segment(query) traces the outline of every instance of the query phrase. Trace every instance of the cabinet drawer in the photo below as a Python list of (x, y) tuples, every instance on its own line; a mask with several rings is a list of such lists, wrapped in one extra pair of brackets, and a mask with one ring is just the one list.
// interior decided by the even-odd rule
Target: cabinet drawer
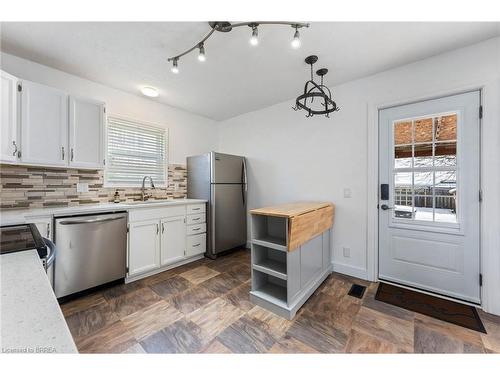
[(197, 235), (187, 236), (187, 247), (186, 252), (187, 256), (190, 256), (203, 253), (206, 251), (206, 234), (201, 234)]
[(206, 208), (205, 210), (206, 205), (204, 204), (194, 204), (192, 205), (188, 205), (187, 208), (187, 214), (195, 214), (202, 213), (206, 212)]
[(192, 235), (205, 233), (206, 231), (206, 224), (204, 223), (200, 224), (190, 225), (187, 226), (187, 235)]
[(205, 223), (206, 222), (205, 213), (201, 213), (201, 214), (188, 215), (187, 218), (187, 223), (188, 225)]
[(147, 220), (165, 218), (165, 217), (184, 216), (186, 207), (180, 204), (179, 206), (169, 206), (153, 208), (134, 208), (129, 210), (129, 221), (132, 222)]

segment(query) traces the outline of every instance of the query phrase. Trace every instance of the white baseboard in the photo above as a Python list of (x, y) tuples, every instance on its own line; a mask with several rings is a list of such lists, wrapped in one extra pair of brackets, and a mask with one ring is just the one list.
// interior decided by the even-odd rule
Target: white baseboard
[(367, 269), (360, 267), (348, 265), (336, 262), (332, 262), (333, 268), (333, 272), (336, 272), (355, 277), (361, 279), (365, 280), (369, 280)]

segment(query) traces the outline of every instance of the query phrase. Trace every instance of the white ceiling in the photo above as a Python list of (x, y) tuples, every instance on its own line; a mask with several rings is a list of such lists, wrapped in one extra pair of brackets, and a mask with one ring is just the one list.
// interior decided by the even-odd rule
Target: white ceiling
[(199, 22), (123, 23), (106, 22), (102, 23), (5, 23), (1, 24), (1, 47), (3, 51), (98, 82), (139, 95), (140, 85), (151, 85), (159, 89), (160, 97), (155, 100), (217, 120), (221, 120), (271, 105), (298, 96), (310, 72), (303, 60), (308, 54), (318, 54), (319, 61), (315, 68), (327, 67), (326, 84), (332, 86), (500, 35), (500, 23), (312, 23), (310, 28), (301, 30), (302, 47), (295, 51), (289, 46), (294, 30), (287, 26), (272, 26), (262, 25), (259, 29), (260, 44), (255, 48), (248, 44), (251, 29), (247, 27), (238, 28), (229, 33), (217, 33), (205, 43), (207, 60), (204, 64), (197, 61), (197, 52), (181, 58), (179, 65), (180, 75), (171, 74), (166, 58), (181, 52), (195, 44), (210, 30), (208, 24)]

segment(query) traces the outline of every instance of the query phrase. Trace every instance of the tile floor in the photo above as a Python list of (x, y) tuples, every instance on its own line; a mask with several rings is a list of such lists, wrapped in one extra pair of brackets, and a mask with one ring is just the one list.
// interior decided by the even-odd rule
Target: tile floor
[[(204, 259), (147, 278), (133, 283), (115, 286), (63, 304), (61, 306), (80, 353), (317, 353), (481, 353), (500, 352), (500, 317), (479, 312), (488, 331), (486, 335), (374, 300), (377, 284), (333, 273), (298, 312), (297, 316), (291, 321), (281, 318), (249, 302), (250, 278), (250, 251), (242, 250), (215, 260)], [(348, 296), (347, 292), (354, 281), (368, 287), (362, 300)]]

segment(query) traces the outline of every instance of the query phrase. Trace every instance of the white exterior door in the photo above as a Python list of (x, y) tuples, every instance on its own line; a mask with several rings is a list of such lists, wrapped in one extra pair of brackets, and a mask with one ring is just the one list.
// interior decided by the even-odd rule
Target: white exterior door
[(185, 258), (186, 242), (186, 231), (185, 216), (179, 216), (177, 217), (166, 218), (161, 220), (161, 266), (171, 264), (179, 261)]
[(21, 158), (21, 162), (39, 165), (60, 166), (64, 166), (68, 164), (67, 136), (68, 126), (68, 97), (66, 93), (43, 85), (27, 81), (22, 81), (21, 125), (22, 151)]
[(82, 98), (70, 97), (69, 102), (69, 165), (74, 167), (87, 168), (102, 168), (104, 156), (104, 138), (103, 134), (104, 122), (104, 103)]
[(480, 121), (479, 117), (480, 91), (475, 91), (386, 109), (379, 111), (379, 279), (385, 280), (476, 303), (480, 303), (480, 255), (479, 242), (480, 220)]
[(160, 249), (159, 222), (158, 220), (150, 220), (148, 221), (138, 222), (129, 224), (129, 257), (128, 261), (129, 267), (129, 276), (140, 274), (155, 269), (159, 267)]
[(17, 118), (17, 78), (5, 72), (1, 71), (1, 99), (0, 150), (0, 160), (10, 162), (17, 161), (19, 148)]

